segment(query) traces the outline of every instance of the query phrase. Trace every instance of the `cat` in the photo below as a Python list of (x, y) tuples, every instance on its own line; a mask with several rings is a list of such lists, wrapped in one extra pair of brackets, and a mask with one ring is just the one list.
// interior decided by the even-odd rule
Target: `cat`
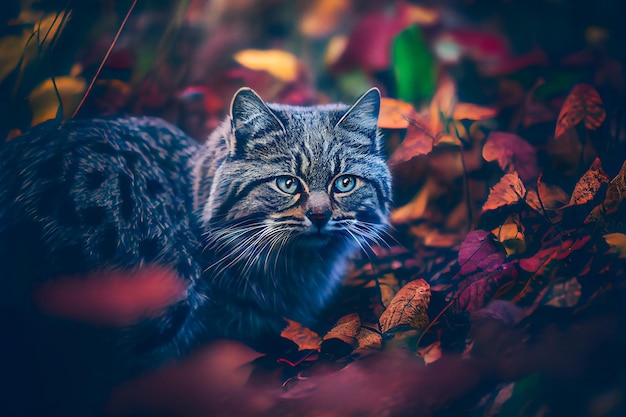
[[(110, 381), (116, 381), (136, 371), (186, 354), (211, 339), (232, 337), (263, 351), (280, 332), (288, 318), (310, 326), (331, 299), (353, 253), (381, 240), (388, 225), (392, 181), (381, 151), (381, 137), (377, 128), (380, 94), (376, 88), (365, 93), (351, 106), (337, 104), (303, 107), (266, 103), (250, 88), (242, 88), (232, 98), (230, 115), (202, 145), (159, 118), (137, 117), (47, 122), (0, 147), (0, 253), (2, 334), (19, 334), (10, 356), (26, 351), (39, 357), (38, 364), (47, 367), (56, 353), (74, 360), (86, 343), (95, 351), (84, 355), (84, 362), (95, 361), (106, 368), (115, 363)], [(79, 277), (78, 282), (100, 279), (103, 274), (128, 274), (124, 279), (132, 280), (135, 272), (155, 265), (173, 273), (184, 286), (183, 294), (160, 311), (121, 326), (94, 326), (68, 317), (47, 317), (32, 290), (60, 282), (66, 277)], [(65, 372), (63, 366), (50, 372)]]

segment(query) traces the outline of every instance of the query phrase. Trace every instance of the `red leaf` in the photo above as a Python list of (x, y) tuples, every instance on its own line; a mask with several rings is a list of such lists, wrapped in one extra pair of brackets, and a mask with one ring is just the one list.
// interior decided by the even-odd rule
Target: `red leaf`
[(606, 116), (602, 101), (599, 95), (595, 89), (589, 85), (585, 84), (577, 84), (568, 95), (559, 115), (555, 131), (555, 137), (561, 136), (568, 129), (576, 125), (584, 120), (585, 127), (590, 130), (595, 130), (602, 124)]
[(536, 151), (534, 147), (524, 140), (515, 134), (504, 132), (495, 131), (490, 133), (483, 148), (482, 154), (484, 159), (489, 162), (497, 160), (500, 168), (509, 173), (516, 171), (523, 182), (533, 181), (538, 175)]
[(45, 313), (78, 321), (102, 325), (117, 326), (129, 325), (145, 318), (158, 316), (168, 306), (184, 299), (186, 295), (187, 285), (175, 272), (161, 267), (151, 266), (130, 271), (118, 270), (97, 271), (86, 275), (65, 277), (44, 283), (37, 287), (34, 295), (37, 306)]
[(486, 306), (492, 298), (503, 285), (517, 278), (517, 270), (511, 262), (507, 264), (499, 264), (497, 268), (492, 271), (480, 271), (464, 279), (459, 285), (457, 304), (457, 308), (465, 312), (474, 312), (479, 310)]
[(458, 261), (461, 268), (459, 272), (462, 275), (467, 275), (479, 271), (492, 272), (499, 268), (504, 262), (506, 255), (499, 244), (495, 241), (494, 237), (490, 232), (482, 230), (476, 230), (469, 233), (461, 245), (458, 255)]

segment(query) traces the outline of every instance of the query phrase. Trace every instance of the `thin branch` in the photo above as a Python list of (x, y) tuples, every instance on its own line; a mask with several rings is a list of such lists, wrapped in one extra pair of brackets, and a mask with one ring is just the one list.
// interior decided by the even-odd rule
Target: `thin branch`
[(118, 39), (130, 16), (136, 5), (138, 0), (134, 0), (128, 11), (125, 16), (114, 38), (105, 55), (92, 79), (81, 100), (71, 117), (72, 118), (76, 117), (81, 108), (86, 100), (96, 81), (102, 69), (109, 57), (113, 49), (116, 44)]

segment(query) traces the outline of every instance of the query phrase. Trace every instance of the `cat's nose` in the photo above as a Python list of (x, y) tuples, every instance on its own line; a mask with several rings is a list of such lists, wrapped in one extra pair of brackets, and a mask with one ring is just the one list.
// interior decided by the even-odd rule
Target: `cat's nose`
[(306, 214), (306, 215), (317, 228), (319, 232), (328, 222), (331, 216), (332, 212), (329, 210), (317, 210), (309, 209)]

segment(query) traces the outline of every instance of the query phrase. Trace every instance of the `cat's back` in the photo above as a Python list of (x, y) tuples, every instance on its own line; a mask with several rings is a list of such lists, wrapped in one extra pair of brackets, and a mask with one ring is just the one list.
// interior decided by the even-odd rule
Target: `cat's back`
[(159, 119), (144, 118), (124, 118), (73, 120), (62, 123), (48, 122), (34, 128), (22, 136), (0, 146), (0, 261), (2, 269), (8, 277), (38, 281), (61, 275), (78, 274), (105, 267), (129, 268), (139, 264), (158, 263), (167, 265), (191, 275), (193, 266), (185, 259), (196, 244), (192, 229), (190, 181), (190, 160), (200, 146), (176, 128)]

